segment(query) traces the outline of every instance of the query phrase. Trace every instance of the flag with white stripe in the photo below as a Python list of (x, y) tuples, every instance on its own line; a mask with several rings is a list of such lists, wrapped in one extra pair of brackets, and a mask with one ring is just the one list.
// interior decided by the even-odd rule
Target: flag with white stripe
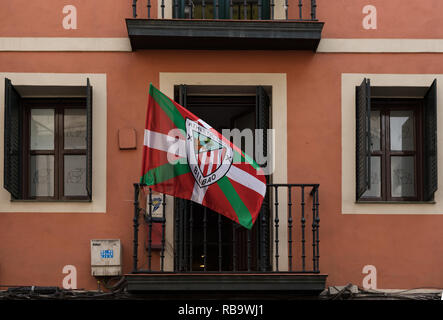
[(253, 159), (244, 153), (205, 122), (163, 94), (151, 84), (149, 94), (144, 139), (143, 159), (141, 183), (150, 186), (153, 190), (180, 198), (191, 200), (209, 208), (223, 215), (247, 228), (251, 229), (259, 213), (266, 191), (266, 180), (263, 172)]

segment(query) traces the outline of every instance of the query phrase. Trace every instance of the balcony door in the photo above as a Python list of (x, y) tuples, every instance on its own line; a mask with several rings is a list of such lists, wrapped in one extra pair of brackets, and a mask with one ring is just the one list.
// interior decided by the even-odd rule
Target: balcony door
[[(175, 199), (174, 212), (174, 265), (175, 271), (183, 272), (206, 271), (270, 271), (269, 201), (266, 197), (259, 216), (256, 221), (251, 231), (217, 213), (194, 202), (180, 199)], [(248, 128), (253, 130), (257, 128), (267, 129), (269, 125), (269, 98), (263, 87), (251, 87), (244, 89), (242, 93), (230, 94), (228, 93), (239, 91), (232, 87), (225, 89), (218, 87), (217, 88), (181, 85), (176, 87), (175, 94), (175, 100), (205, 121), (219, 132), (223, 133), (223, 129), (236, 129), (242, 130)], [(244, 145), (240, 146), (244, 150)]]
[(246, 20), (263, 20), (270, 19), (270, 0), (208, 0), (204, 1), (200, 0), (173, 0), (173, 14), (174, 18), (183, 19), (223, 19)]

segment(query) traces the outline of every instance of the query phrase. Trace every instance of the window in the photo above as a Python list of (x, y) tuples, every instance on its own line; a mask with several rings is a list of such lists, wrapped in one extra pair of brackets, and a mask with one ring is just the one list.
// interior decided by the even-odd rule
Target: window
[[(9, 79), (5, 80), (5, 148), (4, 187), (10, 192), (13, 199), (22, 200), (91, 200), (92, 172), (92, 102), (92, 90), (88, 79), (86, 87), (79, 87), (83, 97), (69, 98), (24, 98), (20, 93), (24, 88), (14, 87)], [(48, 90), (47, 87), (35, 87), (31, 88), (35, 92)], [(62, 90), (52, 87), (52, 90)]]
[[(269, 227), (270, 213), (269, 195), (264, 200), (260, 215), (250, 233), (251, 250), (250, 251), (251, 259), (249, 267), (247, 259), (248, 235), (245, 228), (238, 228), (236, 224), (219, 214), (212, 214), (210, 209), (205, 209), (200, 205), (187, 200), (175, 198), (175, 241), (177, 249), (175, 271), (211, 271), (222, 270), (245, 271), (249, 269), (254, 270), (271, 270), (270, 247), (270, 234), (266, 231)], [(270, 125), (270, 100), (265, 88), (261, 86), (244, 86), (240, 88), (233, 86), (196, 86), (180, 85), (175, 87), (175, 100), (195, 114), (211, 124), (214, 128), (220, 132), (224, 129), (268, 129)], [(267, 139), (265, 135), (262, 142), (265, 150), (267, 150)], [(260, 255), (262, 265), (258, 264), (257, 255)], [(203, 237), (203, 233), (207, 233), (207, 239)], [(234, 259), (237, 254), (240, 259)], [(224, 244), (219, 246), (219, 241)], [(219, 257), (225, 257), (221, 261)]]
[(204, 1), (200, 0), (173, 0), (173, 14), (174, 18), (185, 19), (225, 19), (248, 20), (258, 20), (259, 18), (263, 20), (270, 19), (270, 0), (262, 0), (260, 10), (259, 8), (259, 0), (247, 0), (245, 5), (245, 0), (208, 0)]
[[(393, 89), (371, 87), (369, 79), (365, 79), (357, 89), (356, 95), (357, 99), (357, 135), (356, 139), (357, 179), (357, 200), (362, 201), (431, 201), (437, 188), (436, 119), (436, 81), (423, 93), (423, 97), (407, 98), (398, 93), (388, 98), (376, 98), (375, 91), (382, 95), (389, 96), (386, 92)], [(406, 88), (399, 88), (399, 92)]]

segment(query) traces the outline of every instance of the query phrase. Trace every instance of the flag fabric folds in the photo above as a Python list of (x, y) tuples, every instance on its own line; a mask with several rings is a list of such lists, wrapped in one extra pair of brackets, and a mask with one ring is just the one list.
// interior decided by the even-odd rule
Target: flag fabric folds
[(194, 201), (215, 211), (238, 223), (246, 228), (251, 229), (259, 213), (266, 191), (266, 181), (263, 171), (252, 158), (245, 154), (237, 147), (201, 119), (166, 96), (151, 84), (149, 92), (144, 141), (141, 183), (146, 185), (156, 191), (180, 198)]

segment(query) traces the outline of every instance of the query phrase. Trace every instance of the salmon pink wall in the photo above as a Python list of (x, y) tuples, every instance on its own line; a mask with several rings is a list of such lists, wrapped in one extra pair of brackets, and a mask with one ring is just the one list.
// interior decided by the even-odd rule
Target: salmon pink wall
[[(128, 37), (124, 18), (132, 18), (132, 0), (50, 0), (36, 0), (32, 1), (22, 0), (2, 1), (2, 8), (0, 12), (0, 37)], [(441, 26), (443, 21), (443, 2), (439, 0), (333, 0), (317, 0), (317, 18), (325, 23), (323, 38), (441, 38), (443, 34)], [(78, 21), (76, 30), (64, 30), (62, 23), (65, 15), (62, 11), (65, 5), (71, 5), (76, 6)], [(362, 21), (365, 15), (361, 10), (367, 5), (374, 5), (377, 10), (377, 30), (365, 30), (362, 26)], [(147, 0), (137, 0), (137, 6), (138, 18), (147, 18)], [(289, 0), (289, 19), (298, 18), (298, 0)], [(151, 0), (151, 17), (156, 17), (157, 11), (157, 0)], [(309, 17), (309, 8), (305, 8), (305, 17)], [(310, 0), (304, 0), (305, 6), (309, 4)]]
[[(361, 286), (364, 266), (370, 264), (377, 267), (379, 288), (443, 287), (443, 276), (441, 272), (443, 239), (443, 215), (342, 215), (341, 207), (341, 73), (443, 73), (443, 56), (436, 54), (317, 54), (307, 52), (292, 52), (225, 51), (221, 53), (212, 51), (142, 51), (129, 53), (32, 53), (0, 52), (0, 72), (81, 73), (107, 73), (107, 210), (103, 213), (0, 213), (0, 285), (62, 285), (64, 264), (77, 266), (79, 288), (94, 289), (98, 286), (90, 273), (89, 240), (99, 238), (120, 238), (123, 245), (123, 272), (130, 272), (132, 268), (133, 183), (139, 181), (144, 121), (149, 81), (158, 86), (159, 72), (206, 72), (287, 73), (288, 181), (296, 183), (320, 183), (320, 270), (328, 275), (328, 285), (343, 285), (351, 282)], [(118, 144), (118, 128), (136, 128), (138, 148), (134, 150), (120, 150)], [(140, 247), (140, 257), (145, 246), (142, 231)], [(141, 259), (140, 266), (146, 267), (146, 260)]]
[[(439, 0), (412, 0), (408, 1), (400, 0), (317, 0), (319, 21), (325, 22), (324, 32), (322, 34), (322, 38), (408, 38), (412, 39), (419, 38), (424, 38), (429, 39), (443, 37), (443, 31), (441, 27), (443, 23), (443, 18), (441, 14), (443, 7), (443, 2)], [(365, 30), (362, 25), (363, 18), (367, 15), (362, 12), (364, 7), (368, 5), (376, 6), (377, 14), (377, 29)]]

